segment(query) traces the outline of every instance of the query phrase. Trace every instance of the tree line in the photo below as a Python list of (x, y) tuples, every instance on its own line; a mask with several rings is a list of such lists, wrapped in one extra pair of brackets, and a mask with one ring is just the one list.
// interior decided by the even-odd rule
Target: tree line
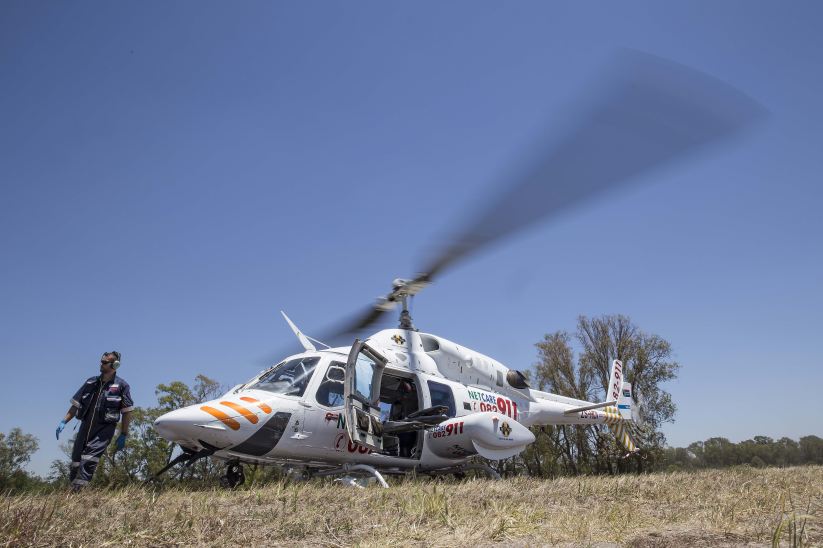
[(663, 461), (664, 469), (669, 471), (705, 468), (719, 468), (738, 465), (750, 465), (756, 467), (774, 466), (781, 467), (797, 465), (814, 464), (823, 465), (823, 439), (814, 435), (802, 436), (798, 441), (785, 437), (775, 440), (766, 436), (756, 436), (752, 439), (734, 443), (725, 438), (717, 437), (694, 443), (685, 448), (665, 448)]
[[(785, 437), (777, 440), (762, 436), (736, 443), (717, 437), (677, 448), (667, 446), (661, 427), (674, 419), (676, 407), (664, 384), (675, 379), (680, 366), (674, 359), (671, 344), (659, 336), (641, 331), (627, 316), (612, 315), (593, 318), (580, 316), (574, 333), (559, 331), (546, 335), (536, 344), (538, 359), (530, 373), (530, 383), (534, 388), (589, 401), (604, 401), (612, 359), (623, 361), (626, 380), (633, 385), (633, 395), (640, 410), (641, 424), (630, 431), (640, 451), (629, 456), (606, 426), (550, 426), (532, 427), (537, 440), (522, 453), (510, 459), (487, 463), (503, 475), (525, 474), (549, 478), (568, 475), (636, 473), (748, 465), (760, 467), (823, 464), (823, 439), (810, 435), (795, 441)], [(92, 484), (107, 487), (115, 487), (148, 480), (172, 458), (175, 446), (157, 435), (152, 425), (156, 418), (169, 411), (216, 398), (227, 391), (218, 382), (199, 374), (191, 385), (178, 381), (156, 386), (157, 405), (139, 408), (134, 409), (126, 449), (114, 454), (111, 447), (100, 463)], [(38, 447), (37, 439), (15, 427), (8, 434), (0, 433), (0, 489), (23, 490), (66, 485), (70, 459), (55, 460), (46, 479), (25, 472), (25, 466)], [(159, 481), (165, 482), (217, 485), (225, 465), (206, 457), (187, 467), (177, 466)], [(277, 467), (252, 467), (246, 469), (247, 482), (262, 482), (282, 478)], [(62, 446), (69, 455), (72, 439)]]

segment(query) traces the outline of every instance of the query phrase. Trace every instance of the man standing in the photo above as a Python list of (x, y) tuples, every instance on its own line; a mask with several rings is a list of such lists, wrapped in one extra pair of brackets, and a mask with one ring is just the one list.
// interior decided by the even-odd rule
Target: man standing
[(117, 424), (122, 416), (121, 432), (116, 441), (116, 450), (124, 449), (130, 421), (130, 412), (134, 409), (128, 382), (115, 375), (120, 363), (121, 354), (116, 351), (103, 353), (100, 362), (100, 375), (88, 379), (72, 398), (70, 408), (57, 427), (56, 433), (57, 439), (69, 420), (75, 417), (82, 422), (74, 443), (70, 473), (71, 489), (80, 490), (91, 480), (101, 457), (114, 435)]

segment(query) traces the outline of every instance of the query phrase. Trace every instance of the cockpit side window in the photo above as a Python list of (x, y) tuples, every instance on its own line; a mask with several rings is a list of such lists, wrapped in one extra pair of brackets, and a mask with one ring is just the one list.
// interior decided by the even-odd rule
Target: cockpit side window
[(326, 407), (341, 407), (344, 403), (344, 389), (345, 363), (337, 361), (331, 362), (319, 387), (316, 394), (316, 399), (319, 404)]
[(278, 394), (302, 397), (316, 367), (320, 357), (303, 357), (284, 362), (276, 366), (261, 376), (255, 383), (251, 384), (247, 388), (263, 390)]
[(429, 380), (428, 384), (431, 400), (431, 405), (434, 406), (443, 405), (448, 407), (448, 417), (455, 417), (456, 413), (456, 409), (454, 397), (452, 390), (448, 385)]

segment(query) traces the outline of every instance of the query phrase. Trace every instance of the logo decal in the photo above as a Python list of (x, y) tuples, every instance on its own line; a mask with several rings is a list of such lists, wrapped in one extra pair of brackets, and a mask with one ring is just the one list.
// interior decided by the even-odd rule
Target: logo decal
[(510, 426), (509, 426), (507, 422), (502, 422), (502, 425), (500, 426), (500, 430), (504, 436), (505, 437), (509, 437), (510, 434), (512, 430)]
[(405, 344), (406, 340), (401, 336), (398, 334), (393, 335), (391, 338), (396, 344), (401, 345)]
[(516, 420), (518, 419), (518, 408), (517, 403), (507, 398), (490, 393), (483, 392), (475, 390), (468, 390), (468, 395), (471, 400), (476, 400), (472, 402), (473, 410), (477, 410), (479, 402), (479, 412), (498, 412), (506, 415)]

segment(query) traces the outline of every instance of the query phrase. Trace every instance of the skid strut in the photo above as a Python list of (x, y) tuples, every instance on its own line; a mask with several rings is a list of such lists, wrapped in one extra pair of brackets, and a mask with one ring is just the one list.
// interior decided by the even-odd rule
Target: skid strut
[(314, 474), (316, 476), (333, 476), (357, 471), (364, 472), (374, 477), (383, 488), (387, 488), (389, 487), (382, 475), (372, 466), (361, 464), (344, 464), (341, 468), (319, 471)]

